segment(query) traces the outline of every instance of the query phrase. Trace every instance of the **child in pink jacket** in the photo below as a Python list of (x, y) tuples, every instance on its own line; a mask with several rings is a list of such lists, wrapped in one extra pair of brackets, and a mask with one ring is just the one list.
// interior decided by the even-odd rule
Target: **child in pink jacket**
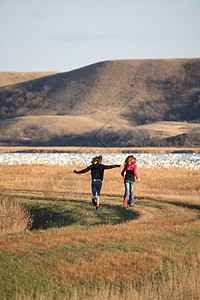
[(134, 206), (134, 192), (135, 178), (140, 181), (140, 179), (137, 174), (137, 170), (136, 159), (133, 155), (131, 155), (127, 157), (124, 164), (124, 168), (121, 173), (121, 174), (124, 179), (125, 190), (123, 206), (127, 208), (127, 204), (131, 206)]

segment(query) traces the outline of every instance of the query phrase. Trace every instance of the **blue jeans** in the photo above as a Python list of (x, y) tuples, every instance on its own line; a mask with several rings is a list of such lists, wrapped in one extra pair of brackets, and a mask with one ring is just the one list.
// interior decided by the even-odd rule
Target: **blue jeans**
[(125, 190), (124, 199), (127, 198), (128, 198), (128, 205), (134, 205), (134, 189), (135, 181), (125, 180), (124, 179)]
[(102, 181), (92, 181), (91, 185), (92, 189), (93, 198), (98, 197), (96, 196), (100, 196), (100, 192), (102, 187)]

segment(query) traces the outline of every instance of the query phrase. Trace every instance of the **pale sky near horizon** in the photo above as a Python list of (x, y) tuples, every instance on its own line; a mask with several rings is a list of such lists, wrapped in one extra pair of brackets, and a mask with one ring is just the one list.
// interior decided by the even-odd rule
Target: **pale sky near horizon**
[(200, 0), (194, 0), (88, 0), (0, 0), (0, 72), (7, 71), (31, 72), (50, 71), (65, 72), (105, 60), (126, 59), (191, 58), (200, 57)]

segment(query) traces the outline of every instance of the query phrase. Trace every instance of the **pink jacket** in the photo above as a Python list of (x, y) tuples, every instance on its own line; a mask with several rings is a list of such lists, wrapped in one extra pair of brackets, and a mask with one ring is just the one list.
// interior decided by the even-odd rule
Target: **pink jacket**
[(125, 175), (124, 174), (126, 170), (133, 170), (136, 177), (138, 180), (137, 169), (137, 165), (135, 164), (133, 164), (127, 167), (124, 167), (124, 168), (121, 173), (122, 176), (125, 180)]

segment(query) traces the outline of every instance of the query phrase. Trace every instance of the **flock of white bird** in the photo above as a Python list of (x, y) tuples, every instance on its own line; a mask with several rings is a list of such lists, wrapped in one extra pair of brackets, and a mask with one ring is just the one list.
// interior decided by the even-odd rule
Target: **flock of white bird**
[[(0, 164), (14, 165), (35, 164), (40, 164), (57, 165), (66, 166), (73, 165), (86, 166), (90, 164), (93, 157), (99, 154), (89, 153), (0, 153)], [(156, 168), (161, 167), (170, 168), (174, 167), (181, 168), (196, 169), (200, 169), (200, 154), (188, 154), (184, 153), (168, 154), (145, 154), (133, 153), (137, 160), (137, 166), (139, 167)], [(103, 157), (103, 164), (123, 164), (127, 156), (131, 154), (128, 153), (100, 153)]]

